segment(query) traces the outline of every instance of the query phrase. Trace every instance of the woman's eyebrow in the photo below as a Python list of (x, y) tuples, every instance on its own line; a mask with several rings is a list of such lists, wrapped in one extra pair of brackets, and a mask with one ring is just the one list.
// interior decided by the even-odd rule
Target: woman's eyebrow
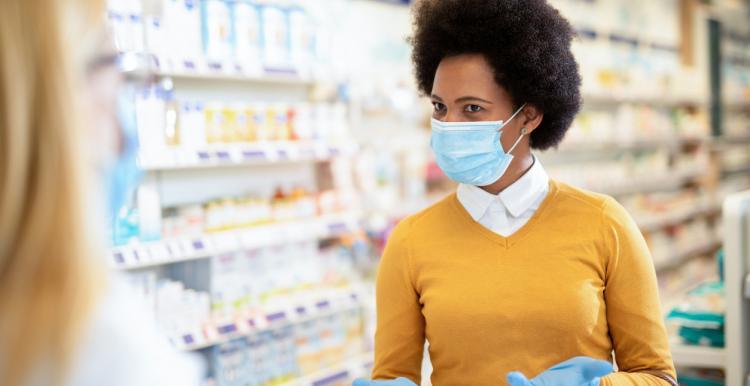
[(430, 98), (438, 101), (443, 102), (443, 99), (439, 96), (436, 94), (431, 94)]
[(479, 101), (488, 104), (493, 104), (493, 102), (477, 97), (469, 96), (464, 96), (455, 100), (455, 103), (467, 102), (472, 101)]

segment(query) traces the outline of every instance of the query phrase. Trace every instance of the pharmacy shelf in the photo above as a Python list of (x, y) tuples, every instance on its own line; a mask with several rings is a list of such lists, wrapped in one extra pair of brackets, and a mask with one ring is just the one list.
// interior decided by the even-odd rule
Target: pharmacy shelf
[(675, 253), (671, 256), (665, 259), (661, 259), (655, 262), (655, 267), (657, 271), (662, 271), (678, 267), (688, 260), (697, 257), (709, 254), (715, 252), (722, 244), (721, 240), (715, 238), (709, 240), (684, 249)]
[(746, 145), (750, 144), (750, 134), (741, 135), (735, 134), (730, 135), (715, 137), (712, 141), (712, 145), (717, 148), (721, 148), (738, 145)]
[(116, 270), (134, 270), (199, 259), (204, 259), (224, 253), (261, 248), (265, 246), (278, 245), (290, 242), (310, 240), (333, 237), (360, 229), (360, 215), (356, 213), (343, 213), (323, 216), (316, 218), (263, 225), (190, 237), (180, 237), (151, 242), (136, 243), (114, 248), (109, 252), (108, 260)]
[(674, 342), (671, 345), (671, 351), (673, 356), (673, 360), (676, 366), (685, 367), (694, 367), (722, 369), (726, 366), (726, 354), (724, 349), (720, 348), (688, 345)]
[(708, 106), (708, 99), (706, 99), (676, 95), (640, 95), (629, 93), (612, 91), (608, 92), (598, 92), (584, 91), (583, 96), (584, 106), (588, 104), (600, 105), (605, 104), (628, 104), (651, 105), (663, 107), (703, 106)]
[(151, 171), (237, 167), (283, 163), (322, 161), (353, 154), (357, 151), (358, 145), (353, 142), (348, 142), (336, 144), (319, 141), (279, 141), (266, 143), (250, 144), (218, 145), (197, 149), (168, 148), (150, 152), (144, 152), (139, 155), (139, 164), (142, 169)]
[(686, 183), (692, 181), (706, 173), (702, 170), (687, 170), (685, 171), (676, 171), (672, 173), (660, 173), (653, 175), (632, 178), (629, 182), (607, 186), (590, 186), (588, 189), (610, 195), (617, 196), (639, 193), (674, 190), (680, 188)]
[(750, 99), (745, 100), (724, 101), (723, 106), (728, 109), (731, 110), (746, 110), (750, 111)]
[(354, 358), (295, 380), (283, 384), (280, 386), (323, 386), (349, 384), (354, 378), (367, 377), (373, 364), (374, 353), (370, 352), (358, 356)]
[(198, 58), (191, 60), (185, 60), (176, 68), (167, 68), (162, 63), (166, 62), (150, 53), (140, 52), (126, 52), (120, 54), (121, 70), (127, 77), (135, 79), (146, 79), (155, 77), (164, 78), (171, 78), (177, 80), (192, 80), (212, 82), (222, 81), (229, 82), (239, 82), (253, 84), (312, 86), (317, 82), (314, 78), (307, 76), (301, 76), (299, 71), (294, 68), (263, 68), (247, 69), (236, 63), (208, 63), (204, 58)]
[(362, 308), (361, 296), (356, 292), (336, 291), (340, 293), (331, 295), (316, 297), (267, 310), (231, 320), (222, 322), (218, 321), (206, 323), (200, 330), (183, 332), (170, 339), (173, 345), (180, 350), (189, 351), (199, 350), (228, 342), (232, 340), (257, 334), (266, 331), (274, 330), (288, 326), (337, 314), (350, 310)]
[(654, 139), (650, 140), (644, 139), (639, 139), (627, 141), (578, 142), (566, 143), (562, 144), (557, 151), (549, 152), (552, 154), (563, 154), (583, 152), (599, 152), (604, 153), (628, 151), (637, 151), (664, 148), (675, 148), (686, 145), (708, 143), (710, 138), (697, 137), (684, 137), (674, 138)]
[(722, 176), (728, 176), (740, 174), (750, 174), (750, 163), (745, 165), (731, 166), (722, 168)]
[(218, 71), (158, 71), (153, 74), (162, 78), (167, 77), (177, 80), (195, 80), (213, 82), (218, 81), (258, 83), (277, 85), (283, 85), (312, 86), (316, 82), (311, 78), (301, 77), (292, 71), (281, 71), (275, 72), (271, 71), (267, 71), (261, 74), (253, 73), (245, 73), (241, 71)]
[(644, 216), (635, 220), (642, 231), (651, 231), (663, 228), (669, 226), (682, 223), (699, 216), (715, 214), (720, 211), (720, 205), (715, 203), (711, 203), (707, 204), (701, 205), (684, 210), (674, 211), (649, 215), (648, 217)]

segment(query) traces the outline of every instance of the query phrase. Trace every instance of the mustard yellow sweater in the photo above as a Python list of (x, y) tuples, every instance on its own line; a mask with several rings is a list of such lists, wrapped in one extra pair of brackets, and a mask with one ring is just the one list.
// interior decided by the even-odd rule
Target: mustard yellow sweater
[(379, 267), (377, 282), (377, 325), (373, 379), (388, 379), (404, 376), (419, 383), (425, 338), (429, 341), (429, 352), (433, 368), (432, 381), (435, 386), (505, 386), (507, 372), (519, 369), (530, 378), (559, 362), (580, 355), (611, 361), (613, 350), (619, 371), (603, 378), (602, 386), (649, 385), (669, 386), (668, 382), (646, 372), (659, 372), (676, 377), (660, 309), (655, 271), (647, 246), (636, 224), (616, 201), (606, 196), (583, 191), (552, 180), (548, 196), (525, 226), (509, 237), (501, 237), (474, 221), (453, 194), (431, 207), (402, 221), (392, 233)]

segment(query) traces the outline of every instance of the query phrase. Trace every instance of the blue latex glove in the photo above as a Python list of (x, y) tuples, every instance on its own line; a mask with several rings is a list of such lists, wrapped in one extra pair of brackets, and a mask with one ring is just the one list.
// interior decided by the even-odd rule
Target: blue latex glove
[(406, 378), (401, 377), (393, 380), (372, 380), (358, 379), (354, 381), (353, 386), (418, 386), (414, 383)]
[(586, 357), (575, 357), (549, 368), (530, 381), (521, 372), (512, 372), (507, 375), (507, 380), (510, 386), (599, 386), (601, 377), (609, 374), (613, 372), (613, 365), (609, 362)]

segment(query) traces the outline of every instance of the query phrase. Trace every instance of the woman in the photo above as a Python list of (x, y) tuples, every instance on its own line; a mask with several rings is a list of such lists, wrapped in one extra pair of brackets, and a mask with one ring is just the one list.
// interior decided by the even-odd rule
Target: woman
[[(601, 377), (601, 385), (675, 385), (675, 373), (660, 310), (655, 270), (646, 244), (633, 220), (614, 199), (551, 180), (530, 150), (546, 150), (559, 144), (580, 107), (580, 76), (569, 45), (575, 33), (567, 21), (543, 0), (424, 0), (414, 6), (413, 58), (418, 88), (430, 97), (434, 106), (431, 144), (436, 160), (446, 175), (460, 183), (457, 191), (426, 210), (404, 219), (394, 230), (381, 261), (377, 281), (377, 325), (373, 379), (407, 378), (419, 384), (423, 349), (426, 338), (433, 369), (432, 380), (435, 385), (500, 385), (511, 371), (518, 370), (527, 375), (542, 374), (533, 385), (579, 385), (598, 380), (576, 378), (552, 365), (577, 356), (613, 361), (613, 353), (620, 371)], [(507, 378), (512, 385), (525, 384), (515, 372)], [(576, 372), (580, 364), (562, 366)]]
[(127, 142), (122, 139), (116, 118), (119, 75), (110, 50), (104, 50), (104, 6), (100, 1), (11, 0), (3, 2), (0, 18), (0, 386), (66, 385), (85, 386), (107, 386), (198, 385), (200, 367), (173, 352), (143, 313), (108, 276), (103, 264), (104, 253), (93, 230), (105, 222), (88, 213), (102, 214), (95, 203), (106, 201), (93, 192), (122, 192), (118, 189), (97, 189), (107, 181), (122, 181), (121, 162)]

